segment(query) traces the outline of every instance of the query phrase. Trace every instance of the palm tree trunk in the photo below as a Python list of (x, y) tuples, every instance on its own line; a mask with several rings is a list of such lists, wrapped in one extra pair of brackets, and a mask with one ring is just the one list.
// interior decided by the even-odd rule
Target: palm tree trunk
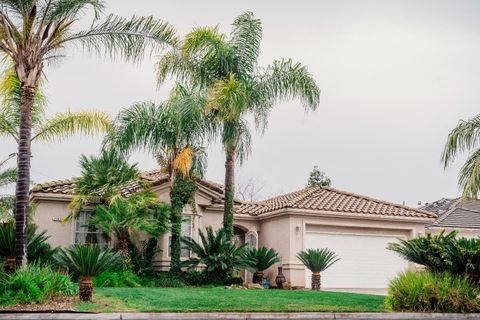
[(84, 302), (88, 302), (92, 301), (93, 293), (93, 285), (92, 278), (90, 277), (80, 277), (79, 282), (79, 295), (80, 301)]
[(252, 282), (255, 283), (260, 284), (258, 285), (263, 285), (263, 277), (264, 275), (263, 271), (258, 271), (254, 273), (253, 276)]
[(118, 251), (124, 258), (128, 258), (129, 254), (128, 249), (128, 239), (124, 238), (119, 238), (118, 241)]
[(180, 267), (181, 249), (181, 232), (182, 212), (183, 206), (172, 199), (177, 199), (176, 191), (174, 187), (170, 193), (172, 201), (171, 214), (170, 218), (171, 226), (171, 232), (170, 255), (170, 273), (179, 273), (181, 269)]
[(312, 278), (311, 282), (312, 290), (320, 290), (321, 286), (321, 277), (319, 272), (315, 272), (317, 273), (312, 273)]
[(224, 208), (223, 227), (226, 232), (227, 238), (230, 242), (233, 238), (233, 224), (234, 206), (235, 168), (235, 161), (236, 151), (233, 149), (227, 149), (226, 153), (225, 172), (225, 201)]
[(18, 153), (17, 157), (18, 165), (18, 175), (16, 187), (15, 221), (16, 247), (16, 266), (24, 266), (27, 262), (26, 245), (28, 209), (29, 201), (30, 169), (31, 155), (31, 137), (32, 115), (32, 108), (34, 101), (35, 91), (34, 87), (22, 84), (21, 91), (20, 129), (19, 130)]
[(10, 274), (14, 272), (15, 268), (15, 259), (16, 261), (15, 257), (5, 257), (5, 262), (4, 269), (6, 274)]

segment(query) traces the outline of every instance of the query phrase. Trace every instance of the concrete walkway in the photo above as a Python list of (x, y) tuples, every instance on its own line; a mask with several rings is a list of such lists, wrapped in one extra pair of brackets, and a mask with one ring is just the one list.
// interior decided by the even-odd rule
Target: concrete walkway
[(480, 319), (480, 314), (429, 314), (407, 313), (116, 313), (106, 314), (70, 313), (32, 313), (0, 314), (0, 320), (88, 320), (189, 320), (210, 320), (214, 319), (243, 320), (264, 320), (289, 319), (302, 320), (325, 319), (346, 319), (369, 320), (454, 320)]

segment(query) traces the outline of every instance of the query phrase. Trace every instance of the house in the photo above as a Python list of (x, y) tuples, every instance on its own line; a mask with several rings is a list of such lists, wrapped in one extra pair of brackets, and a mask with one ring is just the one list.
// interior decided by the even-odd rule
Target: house
[(427, 211), (437, 214), (437, 219), (430, 225), (426, 226), (426, 233), (438, 234), (444, 230), (449, 232), (454, 230), (458, 232), (458, 236), (462, 237), (471, 238), (480, 236), (480, 200), (468, 200), (460, 198), (451, 199), (443, 198), (434, 202), (425, 204), (421, 209)]
[[(287, 279), (293, 286), (310, 287), (310, 274), (296, 257), (298, 252), (307, 248), (320, 248), (327, 247), (335, 251), (342, 259), (322, 274), (322, 288), (367, 289), (386, 288), (390, 279), (403, 270), (415, 267), (385, 248), (399, 238), (407, 239), (423, 234), (427, 225), (431, 225), (436, 219), (435, 213), (391, 203), (327, 187), (313, 187), (282, 195), (259, 202), (235, 202), (234, 231), (236, 240), (253, 247), (264, 246), (273, 248), (279, 252), (282, 261), (265, 272), (272, 282), (277, 274), (277, 267), (282, 266)], [(31, 198), (36, 204), (35, 222), (51, 236), (50, 241), (54, 246), (67, 246), (75, 243), (96, 242), (104, 242), (102, 234), (84, 227), (92, 211), (84, 210), (76, 220), (65, 224), (61, 222), (69, 213), (68, 205), (72, 198), (75, 185), (75, 180), (60, 180), (37, 185), (32, 189)], [(195, 209), (188, 205), (184, 210), (184, 223), (182, 227), (183, 236), (198, 238), (198, 230), (211, 226), (215, 229), (221, 227), (223, 215), (223, 186), (209, 181), (200, 181), (195, 196)], [(151, 183), (151, 190), (157, 194), (160, 201), (169, 202), (168, 176), (156, 171), (142, 173), (142, 179)], [(159, 241), (160, 253), (156, 261), (157, 270), (168, 270), (169, 262), (169, 235), (165, 234)], [(122, 187), (121, 191), (125, 196), (139, 190), (138, 183), (132, 182)], [(184, 250), (181, 256), (188, 257), (190, 251)]]

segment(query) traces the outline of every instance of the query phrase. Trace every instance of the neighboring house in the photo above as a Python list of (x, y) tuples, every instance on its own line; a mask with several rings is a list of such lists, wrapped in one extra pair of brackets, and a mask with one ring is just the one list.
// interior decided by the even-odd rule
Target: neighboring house
[(438, 217), (432, 224), (426, 227), (426, 233), (437, 234), (444, 230), (448, 232), (455, 230), (457, 231), (459, 236), (470, 238), (480, 236), (480, 200), (467, 200), (460, 198), (450, 199), (442, 198), (440, 200), (430, 203), (424, 205), (421, 209), (429, 212), (436, 213)]
[[(277, 274), (277, 267), (282, 266), (287, 279), (295, 287), (310, 287), (310, 274), (296, 257), (299, 251), (309, 248), (320, 248), (327, 247), (335, 251), (342, 259), (322, 274), (322, 288), (386, 288), (389, 282), (397, 273), (415, 267), (385, 248), (389, 244), (398, 238), (409, 239), (425, 232), (425, 226), (430, 225), (435, 221), (436, 214), (426, 211), (387, 202), (327, 187), (311, 187), (258, 202), (236, 202), (234, 225), (235, 238), (240, 243), (247, 243), (253, 247), (264, 246), (273, 248), (279, 252), (282, 261), (265, 272), (272, 282)], [(65, 224), (60, 223), (69, 213), (67, 206), (73, 196), (74, 180), (64, 180), (41, 184), (34, 187), (31, 196), (37, 207), (34, 220), (40, 229), (46, 229), (53, 245), (67, 246), (72, 244), (93, 241), (102, 242), (103, 235), (85, 227), (90, 211), (86, 210), (75, 221)], [(183, 235), (198, 239), (198, 230), (211, 226), (215, 229), (222, 227), (223, 211), (223, 186), (207, 181), (201, 181), (195, 196), (196, 208), (186, 207), (184, 211), (185, 222), (182, 231)], [(150, 182), (152, 191), (157, 193), (160, 201), (169, 202), (168, 176), (155, 171), (143, 173), (142, 178)], [(158, 270), (168, 270), (169, 260), (169, 235), (165, 234), (159, 242), (160, 253), (156, 262)], [(136, 183), (129, 183), (121, 191), (126, 195), (135, 192), (140, 186)], [(190, 253), (186, 249), (182, 255), (187, 258)]]

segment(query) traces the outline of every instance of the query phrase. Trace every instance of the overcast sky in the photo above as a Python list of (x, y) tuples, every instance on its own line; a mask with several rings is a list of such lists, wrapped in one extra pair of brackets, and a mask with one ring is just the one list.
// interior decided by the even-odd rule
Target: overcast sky
[[(222, 31), (228, 32), (235, 17), (245, 11), (252, 11), (262, 20), (264, 29), (260, 65), (265, 66), (274, 59), (288, 57), (307, 65), (322, 90), (320, 108), (315, 112), (305, 113), (298, 101), (278, 104), (272, 114), (266, 135), (255, 137), (252, 156), (237, 172), (241, 181), (253, 177), (265, 184), (264, 195), (297, 190), (305, 185), (309, 171), (317, 164), (331, 178), (336, 188), (395, 202), (405, 202), (410, 205), (458, 195), (456, 178), (460, 161), (445, 173), (440, 163), (440, 154), (448, 133), (459, 121), (473, 116), (480, 111), (480, 1), (405, 1), (332, 0), (328, 1), (210, 1), (109, 0), (107, 11), (126, 16), (136, 15), (152, 15), (170, 22), (183, 35), (199, 25), (219, 25)], [(114, 115), (122, 108), (139, 101), (161, 101), (167, 97), (169, 85), (156, 89), (154, 71), (155, 57), (137, 65), (90, 56), (72, 47), (63, 63), (46, 69), (47, 80), (46, 87), (50, 114), (67, 110), (98, 109)], [(79, 173), (78, 161), (80, 154), (96, 154), (99, 149), (101, 137), (95, 139), (77, 138), (61, 144), (33, 146), (32, 176), (35, 183), (71, 177)], [(222, 182), (224, 170), (222, 147), (214, 144), (210, 148), (207, 178)], [(142, 169), (154, 169), (156, 162), (147, 154), (135, 154), (131, 161), (137, 161)], [(0, 159), (17, 150), (13, 142), (1, 140)]]

